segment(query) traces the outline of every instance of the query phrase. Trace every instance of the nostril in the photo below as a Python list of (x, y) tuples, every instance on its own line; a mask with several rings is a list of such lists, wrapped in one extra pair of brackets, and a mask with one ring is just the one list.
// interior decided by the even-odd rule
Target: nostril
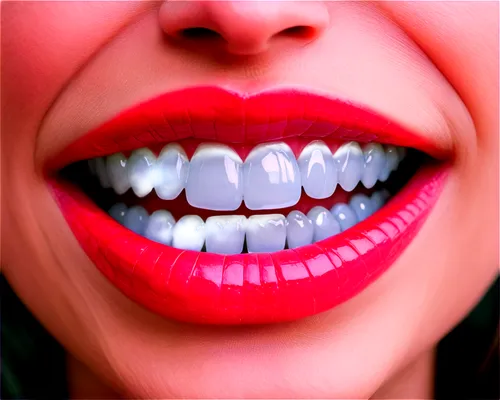
[(291, 27), (285, 29), (278, 33), (278, 35), (283, 36), (294, 38), (303, 39), (310, 39), (315, 37), (317, 33), (316, 29), (310, 26), (304, 26), (299, 25)]
[(222, 36), (217, 32), (208, 28), (202, 27), (191, 27), (193, 28), (188, 28), (184, 29), (179, 32), (179, 36), (181, 36), (187, 39), (204, 39), (217, 38)]

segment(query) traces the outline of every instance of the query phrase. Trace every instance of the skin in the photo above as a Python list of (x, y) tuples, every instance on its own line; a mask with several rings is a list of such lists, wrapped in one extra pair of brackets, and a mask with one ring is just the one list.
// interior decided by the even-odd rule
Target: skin
[[(158, 398), (179, 397), (298, 397), (305, 398), (432, 397), (432, 354), (436, 344), (473, 307), (498, 272), (498, 67), (498, 3), (472, 2), (171, 2), (4, 2), (2, 12), (2, 206), (3, 272), (19, 296), (71, 355), (69, 365), (73, 395), (84, 385), (107, 396)], [(210, 83), (248, 92), (282, 84), (301, 85), (366, 104), (434, 141), (451, 159), (452, 170), (438, 204), (414, 241), (386, 274), (355, 298), (328, 312), (294, 323), (262, 327), (229, 328), (188, 326), (162, 319), (128, 300), (98, 272), (75, 241), (41, 174), (44, 163), (65, 146), (118, 111), (157, 94), (185, 86)], [(207, 39), (172, 40), (179, 30), (204, 25), (220, 34)], [(309, 27), (307, 38), (283, 30), (298, 25)]]

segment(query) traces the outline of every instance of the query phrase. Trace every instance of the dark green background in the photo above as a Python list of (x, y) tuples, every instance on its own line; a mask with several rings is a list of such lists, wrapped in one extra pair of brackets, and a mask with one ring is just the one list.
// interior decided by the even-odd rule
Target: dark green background
[[(1, 350), (2, 354), (1, 399), (42, 399), (55, 400), (67, 398), (65, 382), (64, 353), (62, 349), (30, 314), (13, 292), (4, 278), (0, 276), (1, 302)], [(481, 302), (466, 319), (449, 334), (439, 345), (436, 382), (436, 398), (441, 399), (499, 399), (499, 372), (498, 327), (500, 311), (499, 306), (499, 282), (498, 278)]]

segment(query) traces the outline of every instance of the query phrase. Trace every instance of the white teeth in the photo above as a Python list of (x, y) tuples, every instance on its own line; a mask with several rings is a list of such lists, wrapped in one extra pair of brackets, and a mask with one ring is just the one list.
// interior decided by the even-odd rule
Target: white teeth
[(209, 209), (221, 211), (231, 211), (239, 208), (243, 199), (243, 162), (236, 152), (227, 146), (217, 145), (201, 145), (197, 150), (191, 160), (190, 165), (190, 171), (186, 186), (186, 195), (188, 203), (195, 207), (205, 209)]
[(153, 189), (157, 180), (157, 176), (155, 168), (156, 164), (156, 156), (148, 149), (144, 148), (133, 151), (126, 165), (129, 182), (136, 196), (140, 197), (144, 197), (150, 193)]
[(246, 239), (247, 243), (247, 248), (249, 253), (272, 252), (283, 250), (285, 246), (286, 238), (286, 220), (284, 216), (279, 214), (274, 214), (270, 215), (253, 215), (248, 220)]
[(298, 165), (294, 155), (289, 146), (284, 143), (259, 145), (252, 150), (245, 161), (243, 173), (244, 179), (244, 201), (247, 208), (251, 210), (258, 210), (284, 208), (295, 205), (299, 201), (301, 192), (301, 184), (300, 173)]
[(175, 199), (182, 191), (185, 187), (187, 180), (189, 169), (189, 161), (182, 147), (177, 144), (169, 144), (163, 148), (157, 160), (156, 167), (158, 180), (155, 186), (155, 190), (159, 198), (166, 200)]
[(358, 221), (362, 221), (368, 217), (374, 212), (374, 208), (372, 202), (370, 198), (364, 195), (360, 194), (356, 194), (350, 199), (349, 206), (353, 210), (357, 217)]
[(342, 231), (344, 231), (355, 225), (355, 224), (359, 222), (355, 213), (352, 208), (347, 205), (343, 203), (339, 203), (334, 206), (331, 211), (332, 214), (339, 223)]
[(330, 197), (334, 192), (338, 182), (338, 175), (336, 166), (331, 152), (324, 142), (320, 141), (316, 141), (307, 145), (302, 151), (298, 161), (301, 174), (302, 185), (306, 194), (312, 198), (321, 199)]
[(392, 146), (386, 146), (385, 153), (386, 162), (380, 173), (379, 178), (380, 182), (385, 182), (388, 178), (391, 172), (396, 169), (399, 163), (399, 152), (396, 147)]
[(287, 244), (290, 249), (310, 244), (313, 242), (314, 227), (310, 219), (306, 215), (299, 211), (291, 211), (287, 217)]
[(143, 234), (148, 222), (148, 213), (143, 207), (139, 206), (134, 206), (129, 209), (125, 215), (123, 225), (134, 232), (140, 235)]
[(173, 237), (172, 246), (179, 249), (199, 251), (203, 248), (206, 235), (204, 221), (199, 216), (193, 215), (188, 215), (181, 218), (175, 225), (173, 229)]
[(106, 158), (106, 168), (109, 179), (110, 184), (117, 194), (124, 194), (130, 187), (126, 169), (127, 159), (122, 153), (117, 153), (110, 156)]
[(207, 252), (223, 254), (240, 254), (243, 249), (247, 224), (247, 220), (245, 216), (215, 216), (213, 217), (209, 217), (206, 222), (206, 248)]
[(108, 212), (110, 216), (114, 219), (119, 223), (123, 225), (124, 224), (125, 216), (128, 210), (128, 207), (123, 203), (117, 203), (110, 208)]
[(364, 166), (364, 158), (363, 153), (359, 145), (355, 142), (350, 142), (341, 146), (334, 154), (334, 159), (337, 164), (339, 184), (344, 190), (350, 192), (358, 185), (362, 177)]
[(175, 220), (171, 213), (167, 211), (163, 210), (159, 210), (152, 213), (149, 218), (147, 225), (145, 229), (144, 236), (149, 239), (169, 246), (172, 242), (173, 234), (173, 228), (175, 224)]
[(111, 187), (107, 173), (105, 160), (101, 157), (95, 159), (95, 163), (96, 173), (98, 177), (100, 184), (103, 188), (109, 188)]
[(376, 192), (372, 194), (371, 199), (372, 204), (374, 211), (374, 212), (379, 210), (386, 202), (389, 199), (390, 195), (388, 191), (386, 190), (382, 190)]
[(385, 153), (383, 148), (380, 144), (376, 143), (370, 143), (365, 146), (363, 151), (365, 160), (364, 169), (361, 181), (366, 188), (372, 188), (376, 183), (380, 175), (382, 170), (386, 164), (386, 160)]
[(341, 229), (339, 223), (326, 208), (318, 206), (311, 208), (307, 216), (311, 221), (314, 228), (313, 242), (317, 242), (337, 234), (340, 233)]

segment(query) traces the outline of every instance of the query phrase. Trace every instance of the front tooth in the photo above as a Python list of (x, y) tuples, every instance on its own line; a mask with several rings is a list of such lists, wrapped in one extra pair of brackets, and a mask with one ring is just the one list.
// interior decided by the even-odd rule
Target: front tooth
[(125, 215), (123, 225), (127, 228), (140, 235), (143, 234), (148, 222), (148, 213), (143, 207), (139, 206), (134, 206), (129, 209)]
[(374, 213), (374, 208), (372, 202), (369, 197), (362, 194), (355, 194), (350, 200), (349, 204), (350, 208), (354, 211), (357, 217), (358, 221), (362, 221)]
[(139, 197), (143, 197), (151, 192), (156, 182), (156, 173), (155, 169), (156, 159), (155, 155), (147, 148), (144, 148), (133, 151), (127, 162), (127, 166), (126, 166), (129, 182), (135, 194)]
[(182, 147), (177, 144), (169, 144), (163, 148), (157, 160), (156, 166), (158, 181), (155, 186), (155, 190), (159, 198), (166, 200), (171, 200), (176, 198), (182, 191), (186, 185), (189, 169), (189, 161)]
[(104, 159), (105, 158), (100, 157), (95, 159), (95, 163), (96, 173), (100, 182), (101, 187), (106, 188), (110, 188), (111, 186), (109, 180), (109, 179), (106, 168), (106, 163)]
[(363, 153), (359, 145), (355, 142), (350, 142), (341, 146), (334, 154), (334, 159), (337, 164), (339, 185), (346, 191), (352, 191), (358, 184), (362, 177), (364, 166), (364, 158)]
[(165, 210), (158, 210), (153, 212), (149, 218), (144, 234), (145, 237), (156, 242), (161, 243), (166, 245), (170, 245), (172, 241), (173, 233), (173, 229), (175, 224), (175, 220), (171, 213)]
[(294, 155), (289, 146), (284, 143), (276, 143), (260, 145), (253, 149), (248, 156), (244, 164), (244, 200), (246, 207), (252, 210), (258, 210), (278, 208), (284, 208), (295, 205), (299, 201), (301, 193), (301, 184), (300, 173), (298, 165)]
[(370, 143), (365, 146), (363, 151), (365, 163), (361, 181), (366, 188), (372, 188), (376, 183), (386, 163), (386, 158), (385, 153), (383, 148), (380, 144), (376, 143)]
[(391, 172), (397, 169), (399, 161), (399, 157), (398, 150), (393, 146), (386, 146), (385, 152), (386, 162), (380, 173), (379, 178), (380, 181), (385, 182), (388, 178)]
[(231, 211), (239, 208), (243, 198), (243, 189), (242, 180), (243, 174), (242, 161), (236, 152), (227, 146), (219, 145), (200, 145), (190, 161), (190, 168), (186, 186), (186, 195), (188, 203), (195, 207), (220, 211)]
[(311, 244), (313, 240), (314, 230), (312, 223), (306, 215), (299, 211), (294, 210), (289, 213), (287, 217), (287, 240), (288, 248), (292, 249), (306, 245)]
[(338, 175), (333, 156), (329, 148), (321, 141), (316, 141), (307, 145), (302, 151), (298, 159), (298, 163), (301, 174), (301, 181), (305, 192), (309, 197), (317, 199), (329, 198), (334, 192), (338, 182)]
[(283, 250), (285, 246), (286, 238), (286, 220), (284, 216), (280, 214), (272, 214), (270, 215), (253, 215), (248, 220), (246, 238), (247, 248), (249, 253), (273, 252)]
[(106, 168), (110, 183), (111, 187), (115, 190), (116, 193), (120, 195), (125, 193), (130, 187), (126, 169), (127, 159), (122, 153), (117, 153), (107, 157), (106, 162)]
[(230, 216), (219, 216), (209, 217), (206, 222), (206, 252), (224, 254), (239, 254), (242, 252), (244, 243), (247, 221), (245, 216), (234, 215)]
[(116, 203), (109, 209), (108, 214), (119, 223), (123, 225), (124, 224), (124, 220), (128, 210), (128, 207), (123, 203)]
[(173, 231), (173, 235), (172, 246), (179, 249), (199, 251), (203, 248), (205, 240), (205, 223), (198, 215), (186, 215), (180, 219), (175, 225)]
[(314, 207), (308, 212), (307, 217), (311, 220), (314, 230), (313, 241), (317, 242), (327, 238), (335, 235), (341, 232), (341, 228), (338, 221), (334, 218), (330, 211), (329, 212), (326, 208), (319, 206)]
[(331, 210), (332, 214), (339, 223), (342, 231), (344, 231), (355, 225), (359, 221), (353, 209), (346, 204), (342, 203), (338, 203)]

